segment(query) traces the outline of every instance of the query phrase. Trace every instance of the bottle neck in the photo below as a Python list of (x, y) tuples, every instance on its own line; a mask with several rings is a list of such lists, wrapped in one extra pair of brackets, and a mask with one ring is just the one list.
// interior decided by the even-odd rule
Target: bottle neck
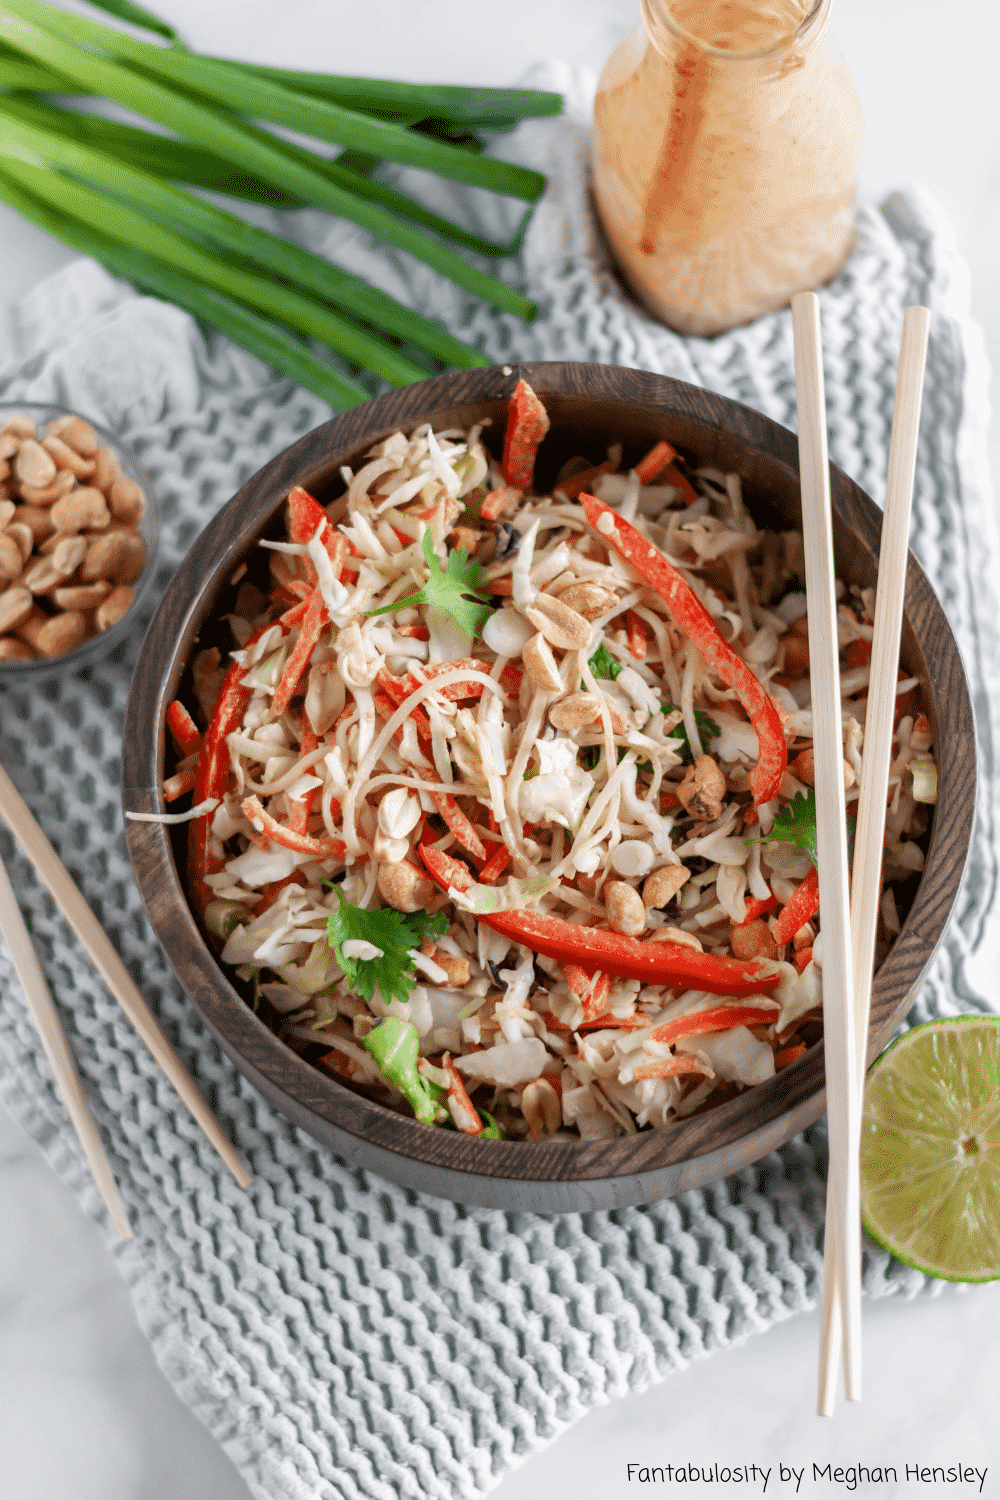
[(680, 51), (696, 51), (723, 67), (756, 72), (801, 65), (827, 30), (832, 0), (771, 0), (770, 5), (756, 0), (641, 0), (642, 19), (650, 42), (666, 59), (674, 60)]

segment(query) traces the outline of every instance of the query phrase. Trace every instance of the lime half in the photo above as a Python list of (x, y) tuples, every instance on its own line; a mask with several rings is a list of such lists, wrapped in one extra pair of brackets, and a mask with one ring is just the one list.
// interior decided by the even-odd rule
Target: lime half
[(901, 1261), (930, 1276), (954, 1281), (977, 1282), (1000, 1279), (1000, 1016), (965, 1016), (916, 1026), (894, 1042), (869, 1070), (863, 1123), (861, 1157), (863, 1224), (870, 1235)]

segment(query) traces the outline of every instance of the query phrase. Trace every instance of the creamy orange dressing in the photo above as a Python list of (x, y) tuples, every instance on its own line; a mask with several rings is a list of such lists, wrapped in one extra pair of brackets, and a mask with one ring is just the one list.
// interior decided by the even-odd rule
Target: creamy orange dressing
[(783, 306), (796, 291), (819, 286), (841, 267), (853, 241), (853, 204), (862, 133), (860, 105), (846, 66), (824, 33), (830, 0), (821, 0), (808, 20), (806, 0), (643, 0), (644, 21), (615, 51), (602, 73), (595, 105), (594, 192), (600, 217), (619, 267), (634, 291), (658, 318), (687, 333), (714, 334)]

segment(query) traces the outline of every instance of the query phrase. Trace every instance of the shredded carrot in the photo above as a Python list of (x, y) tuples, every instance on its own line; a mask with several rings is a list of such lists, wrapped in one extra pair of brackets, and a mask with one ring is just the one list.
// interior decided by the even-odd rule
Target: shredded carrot
[(663, 471), (677, 456), (676, 451), (669, 443), (661, 440), (639, 461), (634, 470), (643, 485), (650, 485), (661, 475)]
[(172, 802), (191, 790), (194, 786), (196, 778), (196, 769), (192, 767), (187, 770), (176, 773), (163, 782), (163, 794), (165, 802)]
[(638, 1081), (649, 1079), (663, 1078), (686, 1074), (700, 1074), (704, 1076), (713, 1076), (713, 1070), (693, 1054), (653, 1060), (637, 1065), (634, 1071), (634, 1078)]
[(260, 824), (261, 828), (257, 830), (269, 840), (293, 851), (306, 854), (316, 859), (343, 860), (346, 850), (343, 840), (327, 838), (322, 839), (294, 831), (281, 823), (265, 810), (257, 796), (250, 796), (241, 803), (242, 810), (252, 824)]
[(286, 710), (293, 697), (319, 639), (322, 627), (330, 622), (320, 590), (316, 587), (311, 593), (307, 609), (302, 623), (298, 640), (287, 662), (272, 700), (271, 710), (273, 717), (277, 718)]
[(783, 1049), (775, 1053), (774, 1058), (776, 1072), (782, 1069), (803, 1055), (807, 1049), (805, 1044), (801, 1043)]
[(480, 515), (483, 520), (496, 520), (507, 512), (514, 510), (523, 498), (523, 490), (509, 486), (503, 486), (493, 491), (484, 498), (480, 507)]
[(635, 659), (644, 660), (647, 654), (649, 637), (645, 623), (631, 608), (627, 613), (627, 627), (629, 647), (630, 652)]
[(166, 711), (166, 723), (181, 756), (186, 757), (196, 752), (200, 746), (202, 737), (201, 733), (187, 708), (178, 700), (173, 700)]
[(511, 854), (506, 845), (499, 845), (479, 871), (478, 878), (480, 883), (493, 884), (497, 880), (511, 860)]

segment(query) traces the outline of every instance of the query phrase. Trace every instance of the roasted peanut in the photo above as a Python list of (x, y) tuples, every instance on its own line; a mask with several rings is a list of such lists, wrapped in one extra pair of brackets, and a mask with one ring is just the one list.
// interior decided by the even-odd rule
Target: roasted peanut
[(644, 930), (646, 923), (646, 910), (642, 900), (637, 891), (625, 882), (619, 881), (608, 881), (604, 887), (604, 898), (609, 924), (613, 931), (632, 937), (637, 937)]
[(540, 1077), (525, 1085), (521, 1091), (520, 1099), (522, 1112), (529, 1127), (531, 1140), (539, 1140), (545, 1135), (552, 1135), (562, 1125), (562, 1111), (561, 1096), (551, 1081), (544, 1077)]
[(96, 609), (95, 620), (98, 631), (103, 632), (119, 621), (131, 607), (135, 599), (135, 592), (130, 586), (122, 584), (115, 588)]
[(111, 516), (105, 497), (98, 489), (88, 486), (76, 488), (56, 502), (51, 509), (52, 520), (58, 531), (70, 533), (88, 529), (103, 529), (109, 525)]
[(685, 811), (705, 822), (712, 822), (721, 815), (726, 789), (725, 777), (712, 757), (702, 754), (689, 768), (683, 780), (677, 787), (678, 798)]
[(74, 474), (77, 479), (88, 478), (93, 474), (96, 465), (92, 459), (85, 459), (64, 442), (60, 437), (51, 434), (42, 439), (41, 445), (50, 455), (60, 470), (67, 469)]
[(13, 513), (13, 518), (18, 525), (28, 526), (34, 538), (34, 547), (46, 537), (50, 537), (55, 528), (52, 524), (51, 511), (45, 510), (39, 505), (19, 505)]
[(780, 642), (784, 647), (784, 671), (792, 676), (799, 676), (808, 672), (810, 659), (808, 640), (797, 634), (789, 634), (780, 638)]
[(47, 430), (50, 435), (59, 438), (76, 453), (86, 458), (92, 458), (97, 450), (97, 435), (91, 424), (80, 416), (65, 414), (49, 422)]
[(47, 616), (38, 611), (18, 628), (18, 635), (42, 655), (49, 658), (60, 655), (81, 643), (87, 635), (87, 618), (82, 612), (69, 611), (52, 616)]
[(470, 981), (470, 966), (467, 958), (457, 958), (433, 946), (426, 956), (444, 970), (447, 977), (440, 987), (447, 988), (463, 988)]
[(78, 536), (69, 536), (61, 539), (51, 554), (51, 563), (63, 579), (75, 572), (86, 556), (88, 549), (86, 539)]
[(752, 921), (732, 926), (730, 934), (730, 947), (734, 956), (741, 959), (764, 958), (772, 959), (776, 957), (777, 948), (766, 921), (759, 918)]
[(593, 582), (588, 581), (572, 585), (558, 594), (558, 599), (589, 622), (604, 614), (614, 606), (617, 596), (611, 591)]
[(671, 926), (665, 926), (654, 931), (647, 941), (654, 942), (670, 942), (690, 947), (699, 952), (704, 951), (702, 943), (696, 934), (688, 932), (683, 929)]
[(409, 913), (424, 910), (434, 894), (434, 888), (429, 879), (407, 859), (393, 864), (380, 864), (377, 875), (377, 885), (380, 893), (389, 905), (397, 910)]
[(22, 570), (23, 562), (21, 551), (17, 541), (5, 532), (0, 534), (0, 580), (12, 580), (18, 577)]
[(12, 660), (26, 661), (35, 659), (36, 653), (32, 647), (22, 640), (10, 636), (0, 637), (0, 662)]
[(540, 593), (532, 604), (523, 610), (524, 615), (549, 643), (561, 649), (584, 649), (590, 644), (591, 628), (587, 620), (559, 598)]
[[(146, 509), (145, 495), (139, 485), (124, 476), (114, 481), (108, 492), (107, 498), (111, 513), (117, 523), (135, 526), (143, 517)], [(464, 541), (459, 544), (471, 552), (476, 543), (470, 547)]]
[(23, 562), (27, 562), (31, 555), (34, 544), (33, 534), (30, 527), (23, 523), (11, 522), (3, 534), (11, 538), (16, 542), (20, 549)]
[(9, 427), (5, 427), (0, 433), (0, 458), (5, 462), (15, 456), (19, 449), (22, 441), (20, 436), (10, 431)]
[[(811, 747), (802, 752), (789, 763), (788, 769), (797, 779), (810, 786), (815, 786), (815, 767), (814, 752)], [(844, 789), (850, 789), (855, 783), (855, 774), (852, 766), (844, 759), (843, 766)]]
[(88, 611), (96, 608), (112, 593), (112, 585), (106, 580), (99, 580), (94, 583), (86, 585), (66, 584), (55, 588), (52, 595), (54, 603), (61, 609)]
[[(22, 441), (26, 439), (35, 439), (37, 435), (37, 428), (34, 420), (26, 416), (15, 416), (8, 419), (3, 428), (1, 436), (15, 440), (19, 448)], [(18, 448), (13, 448), (12, 452), (16, 452)]]
[(557, 729), (569, 731), (591, 723), (600, 718), (601, 706), (597, 695), (589, 692), (575, 692), (551, 706), (548, 715), (550, 723)]
[(524, 647), (522, 657), (525, 668), (537, 688), (542, 691), (552, 694), (561, 693), (563, 688), (562, 680), (550, 648), (543, 635), (539, 633), (532, 637)]
[(95, 487), (107, 493), (113, 484), (121, 475), (121, 465), (117, 456), (112, 450), (101, 447), (96, 450), (95, 459), (95, 468), (92, 477), (92, 482)]
[(77, 480), (70, 470), (60, 470), (50, 484), (43, 486), (34, 486), (24, 483), (20, 484), (20, 495), (25, 502), (32, 505), (50, 505), (74, 488)]
[(141, 572), (146, 559), (145, 544), (137, 533), (115, 530), (91, 542), (80, 568), (81, 582), (92, 582), (100, 578), (109, 578), (117, 583), (133, 582)]
[(649, 908), (665, 908), (689, 878), (690, 872), (684, 864), (664, 866), (654, 871), (646, 878), (643, 888), (642, 895), (645, 906)]
[(5, 498), (0, 501), (0, 530), (4, 530), (13, 519), (17, 508), (14, 502), (7, 498)]
[(31, 592), (21, 584), (14, 583), (0, 595), (0, 634), (14, 630), (28, 618), (35, 606)]
[(14, 463), (14, 472), (19, 482), (23, 485), (42, 488), (52, 483), (58, 471), (58, 467), (52, 456), (35, 439), (25, 439), (21, 445)]

